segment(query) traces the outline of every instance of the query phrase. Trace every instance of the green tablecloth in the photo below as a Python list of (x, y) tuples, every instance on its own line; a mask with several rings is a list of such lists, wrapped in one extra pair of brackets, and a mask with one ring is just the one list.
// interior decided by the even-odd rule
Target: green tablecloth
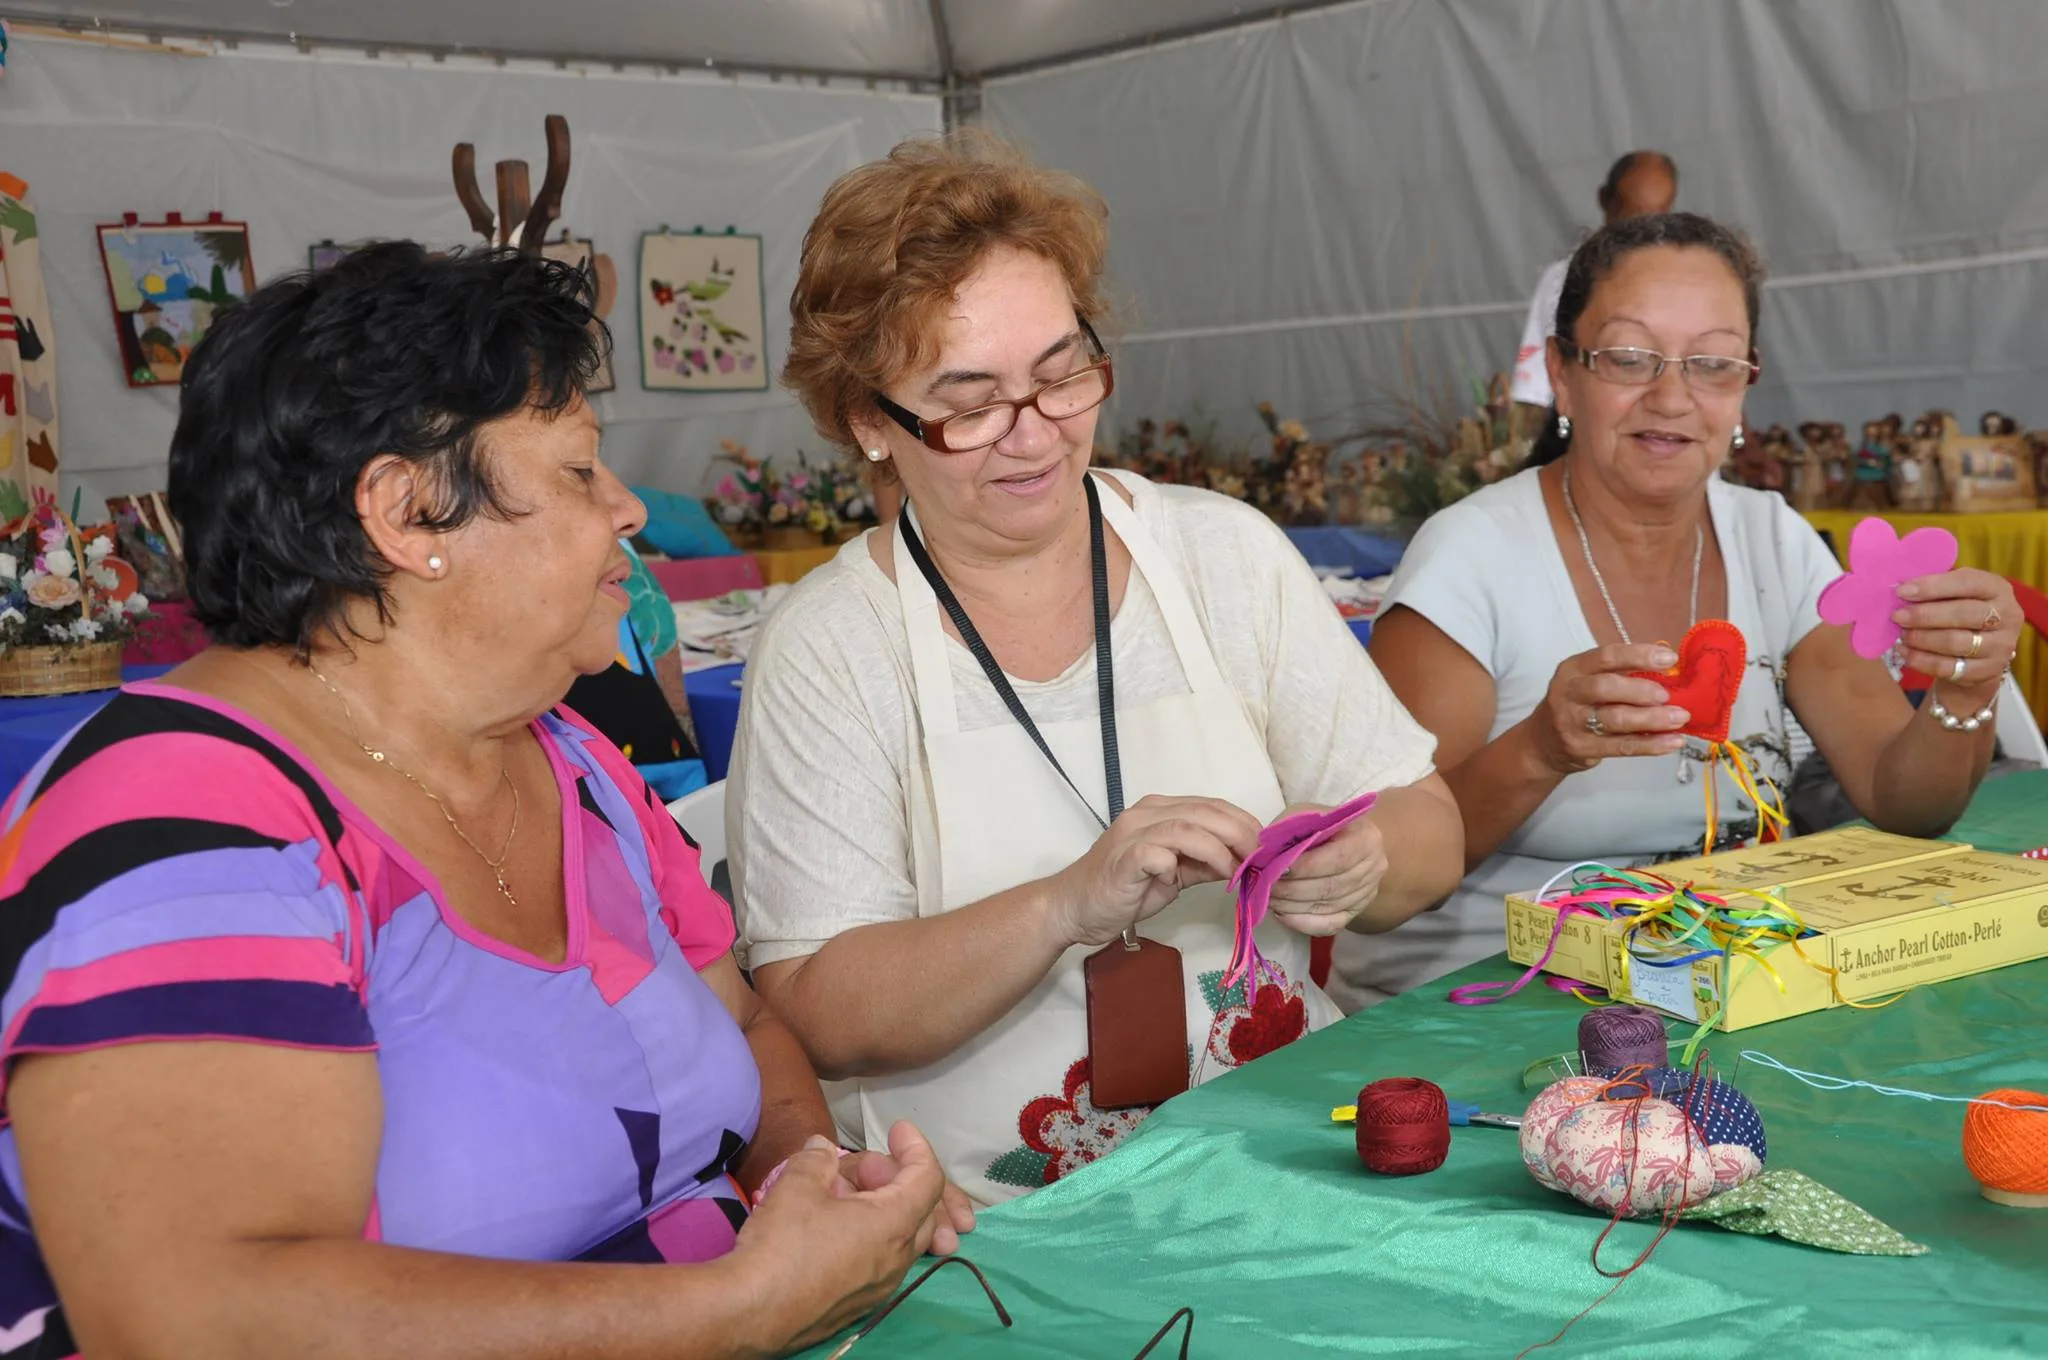
[(1990, 780), (1980, 787), (1964, 817), (1949, 834), (1948, 839), (1966, 842), (1980, 849), (2007, 854), (2021, 854), (2048, 845), (2048, 771), (2027, 770)]
[[(1456, 1128), (1447, 1165), (1425, 1176), (1388, 1180), (1361, 1170), (1348, 1126), (1332, 1126), (1327, 1113), (1375, 1077), (1418, 1074), (1487, 1109), (1520, 1112), (1524, 1064), (1573, 1047), (1580, 1002), (1541, 987), (1489, 1008), (1452, 1007), (1442, 999), (1450, 983), (1515, 975), (1501, 959), (1376, 1008), (1168, 1103), (1119, 1152), (1052, 1187), (985, 1213), (964, 1251), (989, 1277), (1017, 1321), (1006, 1333), (967, 1274), (950, 1269), (928, 1283), (852, 1352), (858, 1357), (1129, 1357), (1182, 1304), (1197, 1310), (1192, 1356), (1260, 1360), (1351, 1354), (1508, 1357), (1549, 1336), (1609, 1287), (1588, 1259), (1605, 1219), (1538, 1185), (1523, 1170), (1513, 1132)], [(1737, 1063), (1738, 1049), (1756, 1048), (1794, 1066), (1968, 1097), (2002, 1085), (2048, 1092), (2048, 960), (1918, 990), (1880, 1011), (1834, 1010), (1714, 1039), (1711, 1059), (1758, 1103), (1768, 1127), (1771, 1164), (1803, 1171), (1934, 1250), (1922, 1258), (1852, 1257), (1693, 1223), (1676, 1228), (1646, 1265), (1544, 1357), (2048, 1356), (2048, 1214), (1988, 1203), (1960, 1161), (1961, 1106), (1812, 1090), (1780, 1074)], [(1623, 1224), (1610, 1237), (1602, 1263), (1623, 1266), (1654, 1236), (1654, 1225)]]

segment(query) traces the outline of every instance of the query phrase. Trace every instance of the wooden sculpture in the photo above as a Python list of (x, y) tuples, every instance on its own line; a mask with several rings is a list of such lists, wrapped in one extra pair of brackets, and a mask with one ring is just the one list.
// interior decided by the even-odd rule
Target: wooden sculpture
[(506, 160), (495, 163), (498, 211), (494, 214), (478, 186), (474, 144), (458, 143), (453, 152), (453, 175), (456, 194), (467, 213), (472, 226), (489, 244), (538, 254), (559, 212), (570, 169), (570, 135), (566, 117), (552, 113), (545, 118), (547, 166), (538, 196), (531, 194), (528, 163), (522, 160)]

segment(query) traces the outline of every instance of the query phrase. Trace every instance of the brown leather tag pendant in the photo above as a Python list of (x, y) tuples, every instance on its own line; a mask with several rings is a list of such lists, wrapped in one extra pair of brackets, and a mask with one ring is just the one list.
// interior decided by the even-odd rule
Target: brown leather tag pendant
[(1091, 1076), (1090, 1096), (1097, 1109), (1117, 1109), (1158, 1104), (1188, 1089), (1189, 1064), (1182, 956), (1178, 950), (1153, 940), (1139, 938), (1135, 950), (1119, 939), (1084, 960)]

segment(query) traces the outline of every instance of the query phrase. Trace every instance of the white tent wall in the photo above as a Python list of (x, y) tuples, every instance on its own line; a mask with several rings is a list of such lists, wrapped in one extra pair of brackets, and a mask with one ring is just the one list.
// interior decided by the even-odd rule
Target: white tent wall
[(1114, 422), (1201, 414), (1242, 435), (1261, 399), (1332, 434), (1388, 393), (1456, 389), (1512, 364), (1534, 279), (1597, 222), (1595, 190), (1615, 155), (1638, 146), (1669, 150), (1682, 169), (1680, 204), (1752, 232), (1774, 273), (1761, 332), (1767, 374), (1747, 407), (1752, 424), (1950, 408), (1970, 419), (1987, 406), (2048, 423), (2048, 327), (2039, 316), (2048, 281), (2048, 6), (2036, 0), (1374, 0), (986, 84), (982, 119), (1101, 189), (1111, 205), (1113, 280), (1127, 301)]
[(612, 317), (618, 390), (594, 399), (606, 427), (606, 458), (628, 480), (688, 492), (708, 490), (721, 437), (776, 455), (824, 446), (786, 393), (685, 394), (642, 390), (634, 305), (640, 232), (664, 226), (761, 233), (771, 365), (786, 352), (787, 306), (802, 236), (827, 185), (840, 173), (941, 122), (937, 97), (754, 79), (579, 74), (545, 68), (255, 50), (181, 58), (19, 37), (0, 87), (0, 168), (26, 180), (39, 214), (42, 255), (57, 337), (65, 503), (78, 485), (93, 497), (162, 487), (178, 389), (128, 389), (123, 375), (94, 228), (134, 211), (147, 221), (178, 211), (190, 222), (213, 210), (248, 223), (258, 281), (305, 267), (311, 243), (405, 236), (442, 246), (475, 241), (453, 192), (448, 162), (456, 141), (475, 141), (486, 197), (496, 159), (527, 158), (536, 188), (545, 162), (543, 116), (562, 112), (572, 125), (573, 165), (561, 223), (613, 256), (621, 286)]

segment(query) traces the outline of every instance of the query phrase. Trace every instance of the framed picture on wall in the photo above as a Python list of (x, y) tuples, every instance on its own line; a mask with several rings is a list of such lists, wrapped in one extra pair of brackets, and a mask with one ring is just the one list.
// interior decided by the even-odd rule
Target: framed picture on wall
[[(597, 294), (594, 309), (598, 323), (606, 323), (616, 301), (616, 272), (610, 257), (596, 252), (592, 239), (566, 236), (562, 239), (542, 245), (542, 253), (546, 258), (558, 260), (592, 272), (595, 277)], [(593, 394), (613, 391), (616, 383), (611, 354), (608, 350), (595, 378), (587, 390)], [(618, 344), (618, 337), (613, 335), (613, 345)]]
[(769, 359), (766, 351), (761, 236), (728, 230), (724, 233), (671, 233), (665, 229), (642, 236), (638, 280), (638, 307), (643, 387), (653, 390), (702, 391), (765, 390), (769, 385)]
[(225, 221), (215, 213), (202, 222), (186, 223), (175, 214), (158, 223), (141, 223), (131, 214), (122, 223), (99, 226), (98, 237), (124, 371), (131, 388), (180, 383), (185, 361), (218, 314), (247, 298), (257, 288), (246, 223)]

